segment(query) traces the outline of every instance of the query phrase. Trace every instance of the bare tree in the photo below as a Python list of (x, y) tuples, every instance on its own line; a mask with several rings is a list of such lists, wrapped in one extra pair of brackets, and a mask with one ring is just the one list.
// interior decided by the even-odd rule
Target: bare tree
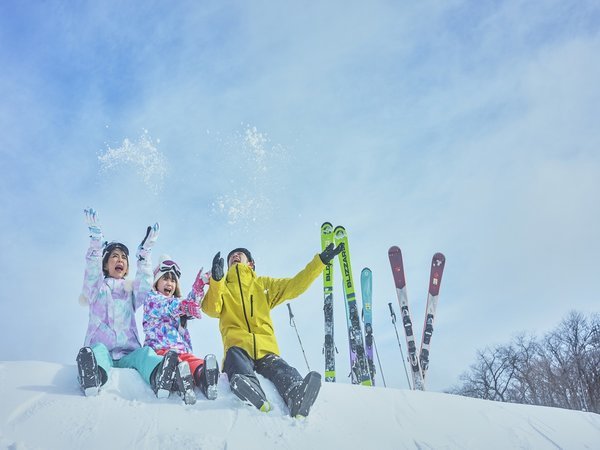
[(553, 406), (574, 409), (600, 412), (600, 316), (596, 314), (588, 317), (572, 310), (557, 328), (547, 334), (539, 342), (535, 337), (524, 334), (517, 335), (508, 345), (500, 345), (477, 352), (475, 363), (460, 376), (460, 385), (452, 388), (448, 392), (473, 397), (508, 402)]
[(506, 394), (515, 375), (515, 360), (516, 356), (512, 347), (500, 346), (492, 348), (488, 348), (482, 351), (478, 351), (476, 361), (467, 372), (463, 373), (460, 378), (463, 383), (454, 393), (467, 396), (486, 399), (502, 401), (507, 401)]

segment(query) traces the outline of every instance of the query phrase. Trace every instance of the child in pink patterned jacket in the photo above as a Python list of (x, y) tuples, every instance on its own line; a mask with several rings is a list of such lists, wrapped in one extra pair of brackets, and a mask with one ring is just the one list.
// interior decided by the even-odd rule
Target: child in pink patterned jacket
[(144, 302), (143, 328), (145, 335), (144, 345), (153, 348), (159, 356), (171, 351), (176, 351), (181, 362), (178, 364), (175, 376), (175, 388), (182, 396), (185, 404), (194, 404), (196, 400), (193, 385), (197, 385), (206, 397), (212, 400), (216, 398), (218, 377), (219, 371), (215, 355), (211, 354), (202, 359), (193, 354), (190, 336), (187, 326), (188, 319), (201, 318), (199, 304), (204, 296), (204, 287), (208, 282), (210, 274), (199, 271), (191, 291), (186, 298), (182, 300), (179, 282), (181, 274), (180, 267), (166, 255), (160, 258), (160, 262), (154, 270), (154, 280), (153, 289), (147, 293)]

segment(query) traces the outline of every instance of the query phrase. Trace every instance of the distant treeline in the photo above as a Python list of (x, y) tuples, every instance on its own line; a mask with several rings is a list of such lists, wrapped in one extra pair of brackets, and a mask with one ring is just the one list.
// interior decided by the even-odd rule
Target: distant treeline
[(523, 334), (516, 336), (510, 343), (478, 351), (475, 363), (460, 376), (460, 384), (450, 389), (450, 393), (471, 397), (507, 402), (548, 406), (600, 413), (600, 314), (586, 315), (572, 310), (560, 323), (557, 328), (547, 334), (541, 339)]

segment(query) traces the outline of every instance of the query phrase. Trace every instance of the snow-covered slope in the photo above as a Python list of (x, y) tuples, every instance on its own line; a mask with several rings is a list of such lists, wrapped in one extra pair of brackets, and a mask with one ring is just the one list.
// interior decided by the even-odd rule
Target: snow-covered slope
[(270, 383), (263, 379), (264, 388), (275, 407), (270, 413), (263, 413), (241, 403), (229, 390), (226, 377), (222, 375), (218, 400), (210, 402), (200, 395), (197, 405), (185, 406), (175, 394), (166, 400), (158, 400), (133, 369), (115, 369), (99, 397), (83, 398), (77, 385), (75, 366), (33, 361), (29, 362), (0, 362), (0, 448), (15, 449), (245, 449), (414, 449), (418, 448), (451, 449), (557, 449), (600, 449), (600, 415), (552, 408), (508, 404), (465, 398), (446, 394), (366, 387), (343, 384), (325, 384), (309, 418), (300, 420), (288, 417), (286, 408)]

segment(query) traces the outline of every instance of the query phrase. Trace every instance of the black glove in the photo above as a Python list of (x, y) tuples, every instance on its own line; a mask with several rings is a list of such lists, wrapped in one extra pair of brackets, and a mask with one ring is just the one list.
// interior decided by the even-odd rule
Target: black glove
[(148, 226), (147, 229), (146, 234), (141, 243), (138, 247), (149, 249), (154, 246), (155, 243), (159, 234), (159, 223), (157, 222), (152, 226)]
[(218, 281), (222, 279), (224, 275), (224, 259), (220, 256), (220, 252), (218, 252), (213, 259), (211, 277), (216, 281)]
[(138, 261), (149, 261), (151, 249), (154, 245), (156, 241), (159, 234), (159, 223), (157, 222), (152, 226), (148, 226), (146, 232), (145, 236), (142, 241), (138, 247), (136, 254)]
[(319, 255), (322, 262), (327, 265), (332, 261), (334, 257), (338, 255), (344, 248), (344, 244), (342, 243), (338, 245), (338, 246), (334, 248), (334, 243), (330, 243)]

